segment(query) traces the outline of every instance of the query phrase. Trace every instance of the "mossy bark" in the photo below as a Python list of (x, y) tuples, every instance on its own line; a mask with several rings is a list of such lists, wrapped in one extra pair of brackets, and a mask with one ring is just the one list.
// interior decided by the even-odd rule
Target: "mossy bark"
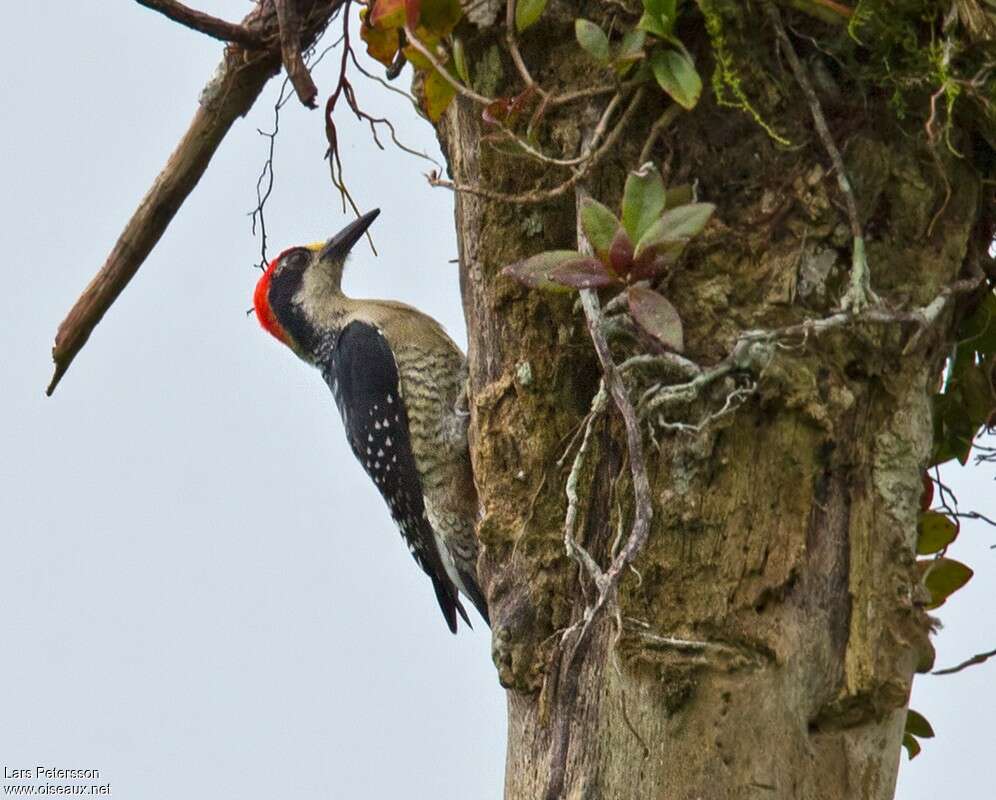
[[(922, 472), (931, 446), (930, 396), (950, 341), (950, 311), (912, 353), (904, 353), (911, 326), (856, 324), (775, 352), (750, 403), (699, 434), (658, 434), (658, 448), (648, 442), (656, 509), (650, 542), (621, 586), (622, 635), (608, 616), (599, 623), (574, 697), (558, 692), (559, 632), (581, 616), (589, 589), (564, 551), (565, 482), (572, 458), (561, 460), (597, 389), (599, 373), (581, 313), (569, 297), (526, 290), (500, 275), (501, 267), (526, 255), (575, 245), (573, 194), (543, 205), (525, 207), (458, 192), (456, 218), (469, 340), (473, 461), (481, 502), (482, 584), (490, 600), (495, 665), (510, 702), (506, 798), (821, 798), (892, 798), (910, 682), (933, 659), (913, 553)], [(671, 184), (698, 182), (699, 197), (718, 204), (715, 220), (661, 287), (683, 316), (687, 355), (705, 365), (723, 358), (744, 329), (775, 327), (829, 314), (846, 285), (851, 243), (841, 198), (801, 93), (775, 54), (772, 32), (745, 19), (738, 3), (721, 5), (724, 35), (754, 113), (719, 105), (711, 91), (669, 130), (653, 154)], [(922, 306), (959, 275), (979, 233), (980, 181), (973, 163), (928, 150), (919, 131), (898, 121), (883, 97), (846, 85), (838, 95), (824, 92), (825, 108), (859, 198), (875, 291), (895, 306)], [(597, 428), (596, 447), (582, 476), (581, 540), (600, 562), (606, 564), (613, 539), (633, 518), (622, 424), (611, 416)], [(458, 99), (438, 128), (455, 181), (512, 193), (552, 182), (550, 171), (490, 149), (479, 107)], [(571, 8), (553, 8), (543, 25), (521, 38), (526, 59), (545, 88), (574, 87), (592, 70), (570, 37)], [(586, 188), (609, 205), (616, 205), (627, 170), (634, 168), (647, 131), (668, 101), (649, 97), (617, 149), (593, 172)], [(549, 116), (547, 146), (575, 147), (607, 98)], [(700, 16), (681, 32), (705, 74), (716, 65), (716, 46)], [(571, 731), (562, 783), (551, 788), (553, 732), (566, 723)], [(719, 406), (730, 385), (718, 385), (681, 413), (692, 422)], [(514, 69), (504, 61), (494, 89), (509, 96), (517, 90)], [(494, 31), (470, 35), (474, 53), (494, 53)], [(780, 146), (758, 122), (755, 113), (792, 143)]]

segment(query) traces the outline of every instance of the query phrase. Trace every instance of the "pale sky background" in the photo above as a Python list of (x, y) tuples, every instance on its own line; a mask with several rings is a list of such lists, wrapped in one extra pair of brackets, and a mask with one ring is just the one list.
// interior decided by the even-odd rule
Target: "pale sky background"
[[(237, 123), (204, 177), (140, 273), (92, 337), (53, 398), (44, 398), (55, 326), (106, 256), (130, 214), (189, 122), (201, 88), (219, 60), (220, 45), (125, 0), (35, 0), (6, 7), (7, 40), (0, 54), (4, 183), (0, 206), (8, 281), (0, 299), (4, 342), (0, 420), (0, 765), (97, 768), (118, 799), (411, 797), (415, 800), (495, 800), (501, 796), (505, 738), (504, 695), (496, 681), (485, 624), (453, 638), (445, 627), (428, 582), (412, 562), (378, 494), (349, 451), (329, 391), (320, 378), (247, 319), (259, 252), (247, 216), (267, 144), (255, 128), (271, 128), (275, 80), (248, 119)], [(465, 338), (457, 285), (451, 195), (424, 183), (425, 163), (373, 145), (365, 129), (343, 114), (340, 133), (349, 184), (361, 209), (382, 208), (374, 227), (380, 259), (361, 244), (345, 282), (351, 294), (404, 299), (440, 319), (461, 344)], [(912, 765), (903, 760), (898, 798), (988, 797), (992, 783), (982, 766), (992, 759), (995, 661), (952, 677), (918, 677), (912, 703), (931, 720), (938, 735)], [(272, 250), (327, 237), (345, 222), (326, 172), (321, 118), (292, 101), (283, 113), (276, 157), (276, 186), (267, 211)], [(952, 554), (976, 569), (976, 579), (940, 611), (939, 667), (996, 646), (996, 534), (968, 522)], [(397, 119), (406, 142), (438, 153), (431, 130), (394, 98), (358, 75), (354, 81), (363, 104)], [(947, 472), (965, 504), (996, 516), (992, 468)], [(249, 8), (245, 0), (199, 0), (195, 6), (235, 21)], [(315, 74), (321, 92), (332, 89), (335, 66), (330, 58)]]

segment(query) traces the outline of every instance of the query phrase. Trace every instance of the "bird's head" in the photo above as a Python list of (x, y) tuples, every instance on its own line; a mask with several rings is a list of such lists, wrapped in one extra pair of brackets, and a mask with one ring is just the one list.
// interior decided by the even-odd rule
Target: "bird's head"
[(379, 209), (374, 209), (355, 220), (327, 241), (288, 248), (270, 262), (257, 284), (254, 295), (254, 309), (261, 326), (279, 340), (303, 357), (313, 349), (315, 337), (333, 325), (342, 300), (341, 282), (344, 265), (351, 249), (379, 214)]

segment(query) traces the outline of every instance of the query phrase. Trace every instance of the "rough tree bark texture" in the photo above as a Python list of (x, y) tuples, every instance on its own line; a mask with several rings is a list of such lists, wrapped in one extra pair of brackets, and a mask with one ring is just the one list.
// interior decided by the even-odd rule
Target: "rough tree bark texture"
[[(516, 206), (460, 192), (456, 204), (463, 294), (470, 339), (473, 457), (482, 505), (482, 578), (492, 606), (493, 656), (510, 705), (506, 798), (821, 798), (892, 798), (910, 681), (933, 660), (912, 556), (922, 472), (932, 439), (928, 400), (949, 342), (950, 311), (916, 351), (903, 357), (911, 327), (858, 325), (777, 352), (761, 377), (758, 394), (738, 412), (697, 435), (664, 433), (649, 447), (656, 511), (649, 545), (620, 589), (624, 630), (616, 645), (612, 619), (601, 620), (575, 694), (564, 698), (558, 679), (558, 632), (578, 618), (590, 591), (563, 549), (564, 483), (573, 456), (559, 463), (597, 388), (598, 372), (582, 314), (569, 297), (526, 290), (498, 274), (503, 265), (542, 250), (574, 246), (573, 194), (540, 206)], [(672, 186), (697, 180), (700, 198), (719, 205), (714, 221), (664, 284), (686, 324), (686, 354), (704, 365), (719, 361), (744, 329), (776, 327), (829, 313), (846, 287), (851, 241), (839, 192), (800, 91), (776, 50), (774, 32), (742, 3), (709, 3), (721, 22), (742, 84), (761, 116), (793, 144), (781, 147), (744, 111), (720, 106), (708, 88), (697, 110), (682, 115), (653, 152)], [(921, 129), (904, 129), (881, 95), (845, 88), (820, 95), (855, 187), (868, 242), (873, 288), (895, 306), (922, 306), (962, 272), (979, 217), (980, 182), (970, 163), (926, 150)], [(582, 542), (605, 565), (618, 527), (632, 522), (631, 491), (619, 418), (611, 414), (597, 429), (596, 448), (582, 477)], [(459, 99), (438, 128), (454, 181), (517, 193), (551, 181), (550, 173), (484, 145), (480, 108)], [(573, 16), (606, 19), (609, 7), (550, 4), (542, 24), (521, 38), (523, 51), (538, 80), (549, 90), (590, 85), (592, 70), (572, 38)], [(645, 102), (621, 145), (586, 182), (592, 195), (614, 206), (649, 128), (667, 104), (656, 94)], [(522, 88), (493, 27), (472, 41), (477, 84), (506, 97)], [(607, 98), (550, 116), (549, 144), (570, 149), (596, 120)], [(708, 77), (716, 60), (697, 13), (680, 33)], [(567, 720), (570, 736), (562, 787), (551, 788), (553, 733)], [(682, 411), (691, 422), (719, 406), (732, 386), (725, 383)], [(797, 30), (819, 24), (793, 16)], [(674, 638), (707, 644), (681, 646)]]

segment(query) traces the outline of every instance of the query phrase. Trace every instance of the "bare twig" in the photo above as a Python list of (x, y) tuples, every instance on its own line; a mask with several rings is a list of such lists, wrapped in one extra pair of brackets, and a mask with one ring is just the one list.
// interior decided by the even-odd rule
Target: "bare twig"
[(953, 667), (938, 670), (934, 670), (931, 674), (936, 675), (944, 675), (956, 673), (965, 669), (971, 666), (983, 663), (996, 655), (996, 648), (989, 651), (977, 654)]
[(585, 177), (600, 160), (615, 144), (636, 110), (644, 94), (644, 88), (639, 88), (635, 93), (615, 126), (603, 142), (567, 180), (549, 189), (534, 190), (518, 194), (509, 194), (470, 184), (459, 184), (440, 178), (436, 175), (428, 175), (429, 185), (451, 189), (457, 192), (464, 192), (497, 201), (515, 204), (535, 204), (545, 202), (560, 196), (573, 188), (579, 181)]
[(506, 0), (505, 38), (508, 49), (516, 68), (527, 88), (534, 88), (540, 91), (544, 96), (546, 95), (533, 79), (518, 47), (516, 36), (515, 12), (516, 0)]
[[(58, 329), (53, 350), (55, 370), (46, 394), (51, 395), (74, 359), (104, 315), (136, 273), (206, 169), (214, 153), (236, 119), (248, 112), (266, 83), (280, 68), (279, 54), (268, 50), (249, 56), (242, 49), (228, 48), (220, 69), (205, 88), (190, 126), (127, 224), (102, 268), (83, 292)], [(305, 27), (303, 43), (309, 46), (342, 4), (342, 0), (328, 0), (318, 6)], [(242, 23), (245, 28), (259, 22), (263, 38), (275, 40), (278, 31), (258, 6)]]
[(261, 49), (268, 47), (268, 38), (258, 31), (252, 30), (244, 24), (231, 23), (188, 7), (174, 0), (135, 0), (139, 5), (158, 12), (177, 23), (219, 40), (237, 44), (247, 49)]
[(841, 301), (841, 308), (861, 312), (866, 306), (878, 304), (878, 299), (870, 288), (870, 274), (865, 249), (865, 244), (855, 196), (840, 152), (829, 130), (821, 105), (809, 79), (807, 71), (799, 59), (783, 25), (779, 10), (771, 0), (766, 0), (765, 8), (795, 78), (807, 100), (816, 130), (832, 162), (840, 190), (844, 196), (853, 241), (851, 274), (849, 287)]
[(660, 136), (677, 118), (683, 109), (676, 103), (669, 106), (658, 118), (652, 126), (649, 132), (640, 154), (638, 164), (642, 165), (650, 161), (653, 148), (656, 144)]
[(404, 30), (409, 44), (422, 55), (447, 83), (460, 95), (469, 99), (482, 106), (490, 106), (494, 100), (478, 93), (468, 87), (456, 78), (441, 64), (439, 60), (417, 37), (406, 22)]
[[(251, 230), (255, 237), (258, 228), (260, 235), (260, 253), (261, 259), (258, 265), (261, 270), (265, 270), (268, 262), (267, 251), (267, 236), (265, 208), (274, 188), (274, 161), (277, 135), (278, 136), (281, 110), (292, 96), (286, 93), (291, 80), (285, 76), (273, 108), (273, 130), (269, 132), (257, 128), (257, 132), (268, 140), (267, 155), (256, 183), (257, 206), (249, 213), (251, 220)], [(308, 70), (313, 70), (335, 46), (335, 43), (326, 47), (315, 57), (307, 62)]]
[(278, 21), (282, 60), (286, 72), (301, 103), (310, 108), (317, 107), (316, 99), (318, 91), (302, 56), (301, 43), (301, 23), (297, 11), (295, 0), (274, 0)]
[[(429, 48), (419, 41), (412, 30), (406, 26), (405, 30), (408, 41), (430, 64), (443, 79), (460, 95), (487, 108), (496, 101), (480, 94), (469, 88), (450, 73)], [(500, 125), (501, 132), (526, 153), (538, 161), (554, 166), (567, 167), (578, 166), (590, 157), (590, 154), (583, 153), (577, 157), (563, 158), (548, 155), (537, 149), (527, 140), (518, 135), (511, 128)], [(544, 97), (543, 103), (546, 104), (545, 95), (535, 84), (530, 84), (529, 88), (539, 91)], [(610, 108), (614, 108), (614, 104), (610, 101)], [(441, 183), (432, 185), (445, 185)]]

